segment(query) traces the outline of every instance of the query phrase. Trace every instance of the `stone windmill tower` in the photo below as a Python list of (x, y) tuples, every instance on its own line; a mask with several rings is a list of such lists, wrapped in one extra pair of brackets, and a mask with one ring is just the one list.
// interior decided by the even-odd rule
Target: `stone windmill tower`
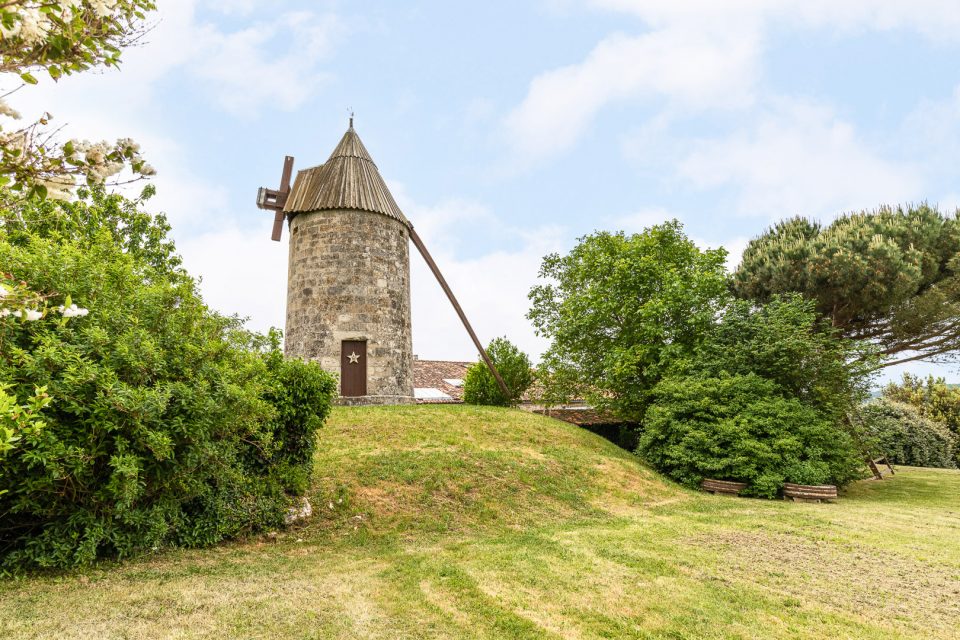
[(506, 387), (469, 324), (445, 280), (410, 223), (395, 202), (377, 168), (354, 129), (352, 116), (349, 128), (325, 164), (299, 171), (291, 188), (293, 157), (286, 158), (279, 190), (259, 189), (257, 206), (275, 212), (272, 240), (280, 240), (284, 220), (288, 220), (290, 234), (285, 346), (285, 356), (320, 362), (321, 367), (340, 376), (342, 404), (405, 404), (414, 402), (411, 326), (409, 240), (414, 242), (450, 299), (480, 353), (506, 394)]

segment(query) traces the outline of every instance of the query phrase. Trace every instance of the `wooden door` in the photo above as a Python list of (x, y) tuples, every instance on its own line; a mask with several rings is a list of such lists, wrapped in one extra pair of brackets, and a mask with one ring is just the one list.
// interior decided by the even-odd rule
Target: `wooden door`
[(341, 395), (345, 397), (367, 396), (367, 341), (345, 340), (341, 344)]

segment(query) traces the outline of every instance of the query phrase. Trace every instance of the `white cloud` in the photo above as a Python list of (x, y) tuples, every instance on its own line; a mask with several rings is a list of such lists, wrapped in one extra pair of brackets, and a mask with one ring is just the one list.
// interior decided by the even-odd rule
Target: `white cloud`
[(409, 194), (404, 184), (396, 181), (388, 180), (388, 187), (401, 209), (414, 225), (421, 237), (429, 237), (435, 242), (444, 246), (450, 246), (460, 241), (464, 227), (471, 225), (485, 225), (490, 226), (499, 224), (496, 218), (486, 207), (479, 203), (457, 198), (450, 198), (431, 205), (420, 204)]
[(666, 113), (751, 107), (762, 72), (762, 58), (772, 27), (788, 30), (821, 29), (844, 32), (911, 30), (934, 40), (960, 41), (960, 3), (925, 0), (906, 2), (899, 0), (787, 0), (780, 2), (761, 0), (587, 0), (587, 5), (603, 10), (632, 14), (648, 27), (639, 35), (612, 34), (602, 39), (583, 61), (544, 72), (532, 79), (524, 100), (507, 115), (503, 126), (510, 147), (522, 165), (563, 152), (573, 146), (589, 129), (600, 111), (616, 102), (662, 99), (665, 103), (657, 117)]
[(316, 15), (311, 12), (291, 12), (269, 21), (256, 21), (255, 26), (231, 33), (224, 33), (209, 25), (195, 28), (195, 33), (201, 43), (197, 48), (196, 63), (190, 66), (191, 72), (198, 77), (220, 107), (232, 114), (245, 117), (256, 115), (265, 105), (273, 105), (287, 111), (296, 109), (331, 76), (317, 68), (319, 62), (329, 55), (343, 28), (341, 21), (332, 14)]
[(681, 216), (664, 208), (656, 207), (638, 211), (623, 215), (614, 217), (609, 220), (610, 225), (614, 231), (623, 231), (627, 233), (640, 233), (652, 226), (660, 224), (675, 219), (680, 220)]
[[(529, 308), (527, 296), (531, 287), (535, 284), (542, 257), (557, 247), (549, 242), (531, 243), (520, 250), (512, 252), (494, 252), (477, 258), (461, 260), (451, 253), (443, 250), (438, 251), (429, 240), (424, 239), (482, 343), (486, 346), (492, 338), (505, 335), (536, 361), (549, 343), (536, 335), (525, 315)], [(414, 352), (424, 359), (453, 359), (472, 360), (477, 358), (476, 350), (451, 305), (416, 250), (411, 247), (412, 309)]]
[(248, 15), (254, 10), (257, 0), (206, 0), (206, 4), (213, 9), (229, 15)]
[(727, 250), (728, 254), (726, 262), (727, 269), (732, 272), (738, 267), (742, 259), (743, 253), (750, 241), (750, 238), (743, 236), (738, 236), (724, 242), (722, 246)]
[(209, 306), (225, 314), (233, 314), (251, 318), (247, 328), (264, 332), (273, 326), (281, 328), (285, 327), (287, 252), (286, 236), (280, 243), (270, 241), (272, 217), (265, 215), (254, 227), (244, 228), (232, 226), (216, 228), (197, 234), (174, 234), (177, 238), (177, 246), (184, 259), (184, 265), (191, 274), (201, 276), (201, 293)]
[(951, 183), (956, 179), (956, 160), (960, 155), (960, 86), (957, 86), (949, 97), (940, 100), (922, 99), (905, 119), (900, 136), (904, 141), (905, 146), (916, 156), (926, 158), (932, 171), (940, 173)]
[(952, 192), (930, 202), (930, 204), (937, 206), (941, 212), (951, 214), (956, 211), (960, 211), (960, 193)]
[[(333, 13), (291, 12), (255, 20), (255, 27), (229, 32), (209, 23), (201, 23), (196, 14), (197, 0), (183, 0), (164, 4), (157, 21), (146, 35), (143, 44), (125, 50), (119, 72), (113, 69), (67, 77), (56, 83), (42, 78), (40, 85), (19, 92), (9, 101), (27, 116), (51, 111), (61, 120), (86, 120), (93, 114), (111, 122), (122, 121), (137, 115), (147, 120), (145, 112), (157, 105), (158, 81), (175, 73), (178, 81), (195, 80), (201, 93), (226, 112), (243, 117), (256, 116), (263, 108), (296, 109), (331, 76), (319, 66), (331, 53), (344, 29), (342, 21)], [(13, 87), (20, 81), (10, 77), (4, 84)]]
[(738, 210), (743, 214), (781, 218), (792, 215), (830, 216), (854, 209), (872, 208), (881, 204), (908, 201), (922, 194), (923, 181), (916, 168), (886, 160), (857, 134), (853, 126), (837, 118), (829, 109), (804, 103), (780, 101), (750, 125), (728, 137), (702, 140), (679, 165), (680, 176), (699, 189), (731, 187), (738, 191)]
[(757, 42), (740, 34), (706, 34), (689, 30), (672, 28), (632, 37), (617, 33), (602, 40), (583, 62), (553, 70), (534, 78), (523, 102), (507, 116), (505, 127), (511, 143), (523, 160), (533, 160), (565, 150), (578, 140), (604, 106), (615, 100), (664, 98), (676, 107), (696, 109), (739, 106), (749, 103), (754, 80)]
[(679, 24), (696, 24), (709, 29), (725, 31), (742, 29), (744, 25), (758, 26), (767, 22), (777, 22), (791, 27), (820, 28), (848, 31), (910, 29), (930, 38), (956, 40), (960, 37), (960, 4), (938, 0), (845, 0), (841, 2), (833, 0), (726, 0), (722, 3), (711, 0), (687, 0), (680, 2), (669, 0), (588, 0), (588, 4), (602, 9), (631, 13), (653, 27)]
[(690, 238), (701, 250), (724, 248), (727, 252), (725, 263), (726, 270), (732, 273), (740, 263), (744, 251), (750, 239), (744, 236), (737, 236), (722, 242), (718, 242), (714, 240), (708, 240), (698, 237)]

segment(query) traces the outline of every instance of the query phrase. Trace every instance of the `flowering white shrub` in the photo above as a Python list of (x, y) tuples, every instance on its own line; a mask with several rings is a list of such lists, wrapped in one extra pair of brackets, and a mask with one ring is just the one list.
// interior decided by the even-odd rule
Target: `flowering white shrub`
[[(0, 3), (0, 73), (16, 73), (27, 85), (39, 82), (31, 71), (44, 70), (53, 80), (98, 66), (118, 66), (122, 48), (133, 43), (144, 34), (143, 19), (156, 8), (153, 0), (13, 0)], [(135, 180), (153, 175), (155, 171), (141, 156), (139, 145), (129, 139), (95, 142), (72, 140), (61, 146), (46, 128), (52, 117), (49, 113), (38, 120), (22, 127), (6, 130), (0, 120), (0, 187), (7, 186), (14, 192), (30, 196), (69, 198), (79, 178), (91, 185), (104, 184), (129, 167)], [(18, 121), (21, 116), (5, 99), (12, 91), (0, 92), (0, 116)]]
[(89, 314), (89, 310), (72, 303), (70, 296), (66, 296), (65, 303), (56, 307), (46, 307), (46, 301), (51, 296), (43, 296), (30, 290), (25, 283), (15, 283), (9, 274), (3, 274), (4, 281), (0, 286), (0, 322), (11, 317), (26, 322), (34, 322), (42, 319), (52, 313), (57, 313), (65, 320), (72, 318), (83, 317)]

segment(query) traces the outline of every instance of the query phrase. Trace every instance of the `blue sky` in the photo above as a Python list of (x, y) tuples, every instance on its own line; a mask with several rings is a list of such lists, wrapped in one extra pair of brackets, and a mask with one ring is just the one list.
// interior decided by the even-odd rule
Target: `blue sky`
[[(523, 317), (542, 255), (571, 248), (578, 237), (597, 229), (635, 230), (675, 217), (700, 244), (728, 247), (733, 265), (747, 240), (779, 218), (801, 213), (827, 220), (840, 213), (890, 203), (926, 200), (950, 209), (960, 205), (960, 67), (960, 3), (917, 0), (782, 1), (532, 0), (525, 2), (349, 2), (226, 0), (160, 0), (159, 21), (142, 46), (128, 54), (121, 70), (72, 78), (19, 93), (10, 102), (24, 112), (51, 111), (70, 137), (96, 139), (132, 136), (159, 171), (154, 209), (167, 211), (187, 266), (203, 279), (204, 296), (219, 310), (249, 316), (254, 329), (283, 325), (287, 247), (269, 241), (270, 216), (253, 206), (254, 190), (277, 183), (284, 154), (295, 155), (298, 169), (323, 162), (344, 132), (351, 107), (356, 113), (356, 128), (404, 210), (424, 237), (484, 340), (505, 334), (536, 356), (545, 346)], [(414, 351), (424, 358), (474, 358), (473, 349), (431, 276), (414, 255), (413, 282)], [(954, 367), (936, 370), (956, 379)]]

